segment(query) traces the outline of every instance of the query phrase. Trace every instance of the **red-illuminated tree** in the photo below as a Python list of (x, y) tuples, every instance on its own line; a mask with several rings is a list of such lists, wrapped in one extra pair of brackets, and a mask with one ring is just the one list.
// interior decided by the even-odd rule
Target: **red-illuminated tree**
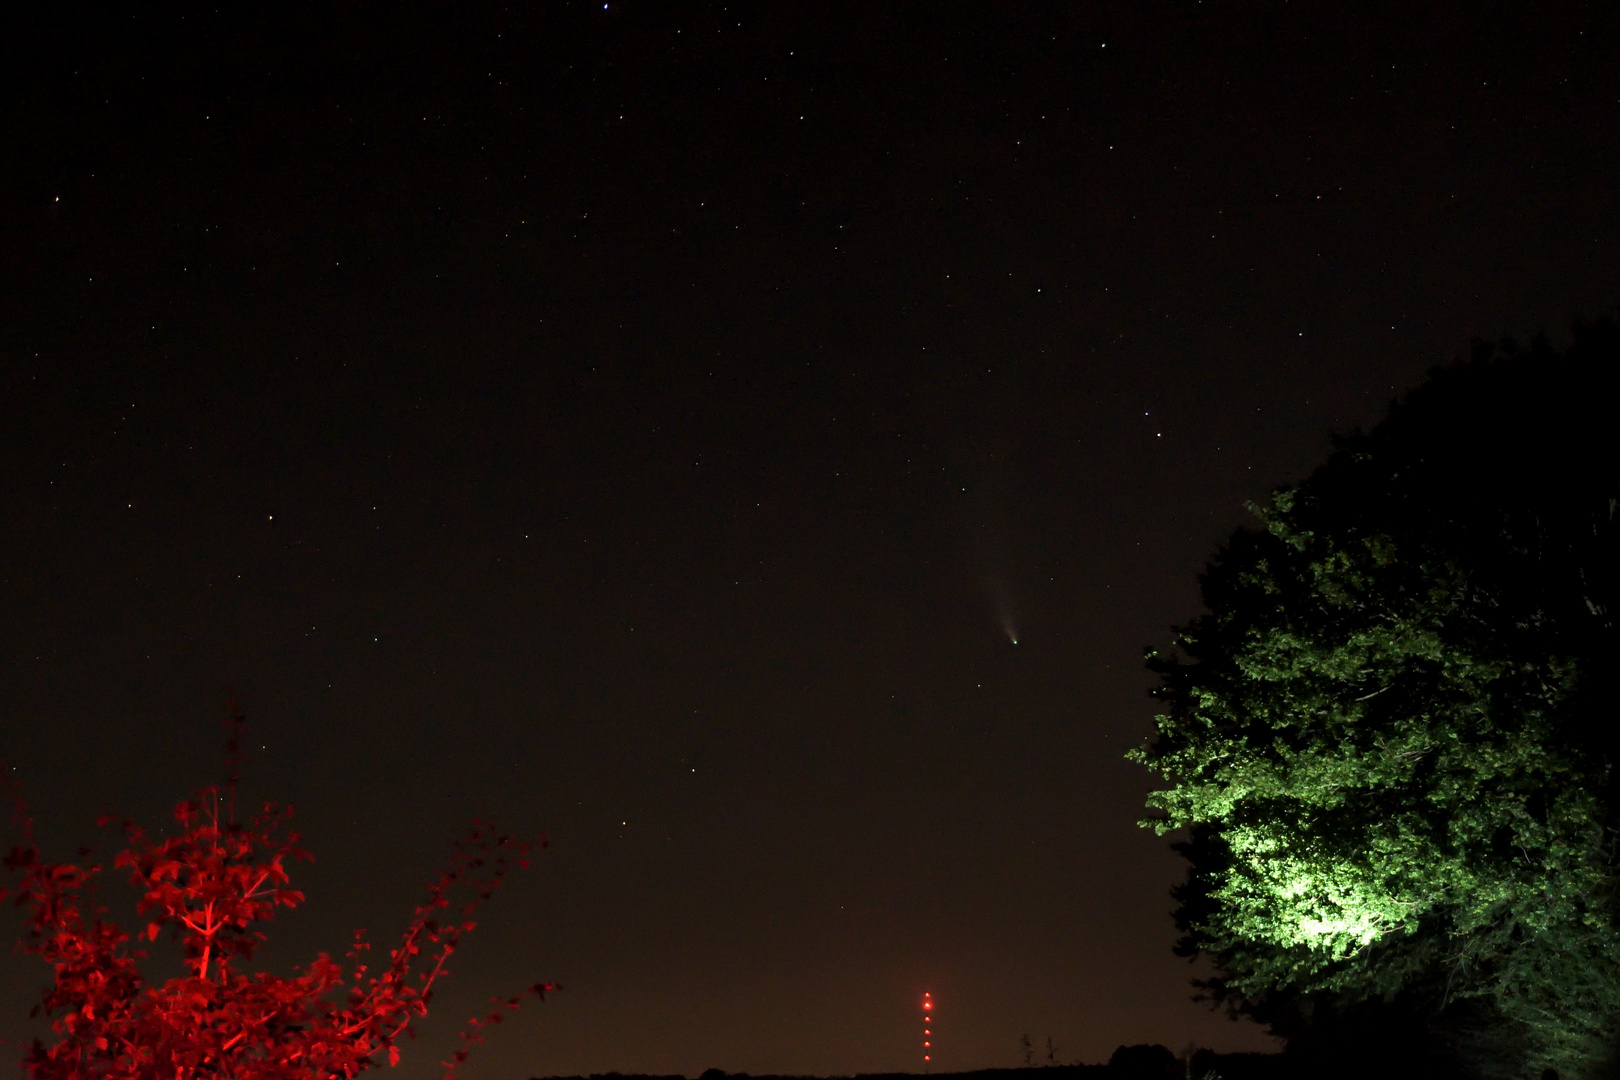
[[(235, 776), (225, 786), (208, 788), (175, 808), (180, 834), (160, 841), (126, 821), (126, 846), (113, 863), (133, 882), (146, 926), (135, 940), (84, 900), (101, 866), (48, 863), (40, 856), (24, 817), (23, 840), (5, 860), (21, 882), (9, 892), (28, 915), (22, 947), (52, 966), (56, 977), (40, 1004), (54, 1031), (52, 1041), (36, 1041), (22, 1062), (33, 1080), (335, 1080), (399, 1058), (398, 1042), (427, 1011), (436, 982), (472, 922), (473, 910), (500, 886), (511, 866), (525, 866), (531, 845), (480, 825), (457, 845), (450, 865), (433, 884), (386, 963), (372, 967), (364, 931), (357, 932), (343, 964), (324, 953), (290, 977), (243, 969), (264, 937), (255, 926), (304, 899), (290, 884), (288, 866), (309, 857), (289, 828), (290, 810), (270, 803), (245, 822), (235, 819)], [(153, 941), (166, 934), (180, 943), (187, 974), (150, 986), (142, 975), (137, 940)], [(480, 1037), (480, 1029), (520, 1003), (514, 996), (468, 1024), (457, 1052), (444, 1064), (449, 1078)], [(550, 984), (537, 984), (526, 992), (542, 996)]]

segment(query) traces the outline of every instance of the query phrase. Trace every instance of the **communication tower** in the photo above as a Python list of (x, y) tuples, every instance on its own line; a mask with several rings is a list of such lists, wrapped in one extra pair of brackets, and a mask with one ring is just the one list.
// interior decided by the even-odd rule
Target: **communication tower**
[(923, 1062), (925, 1075), (929, 1073), (931, 1061), (933, 1014), (933, 1004), (931, 993), (925, 992), (922, 1002), (922, 1015), (924, 1027), (923, 1034)]

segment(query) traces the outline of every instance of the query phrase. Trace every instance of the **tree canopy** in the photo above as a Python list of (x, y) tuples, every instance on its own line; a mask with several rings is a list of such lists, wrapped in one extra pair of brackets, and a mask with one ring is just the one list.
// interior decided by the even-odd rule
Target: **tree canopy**
[(1176, 893), (1183, 954), (1207, 953), (1219, 972), (1206, 986), (1226, 1005), (1272, 1021), (1304, 998), (1338, 1005), (1399, 998), (1437, 1017), (1480, 1016), (1496, 1041), (1474, 1056), (1513, 1070), (1556, 1067), (1564, 1077), (1591, 1075), (1607, 1059), (1620, 1028), (1620, 895), (1616, 886), (1616, 722), (1611, 680), (1620, 466), (1610, 386), (1620, 369), (1620, 330), (1610, 322), (1576, 329), (1573, 345), (1478, 348), (1470, 362), (1435, 372), (1371, 431), (1337, 438), (1333, 454), (1298, 487), (1278, 491), (1221, 549), (1201, 579), (1207, 611), (1177, 631), (1174, 649), (1149, 655), (1164, 708), (1153, 739), (1131, 755), (1169, 781), (1148, 799), (1158, 831), (1188, 830), (1189, 879)]
[[(124, 822), (127, 845), (113, 865), (128, 874), (146, 927), (134, 938), (84, 902), (102, 867), (47, 862), (33, 844), (31, 824), (23, 818), (23, 839), (4, 860), (20, 879), (14, 899), (28, 914), (21, 948), (51, 965), (55, 980), (42, 994), (41, 1009), (50, 1021), (52, 1039), (36, 1041), (21, 1063), (32, 1080), (350, 1080), (367, 1069), (400, 1061), (398, 1043), (426, 1013), (436, 984), (463, 936), (474, 928), (473, 911), (497, 890), (511, 867), (525, 865), (531, 845), (480, 825), (461, 843), (385, 962), (371, 960), (364, 932), (357, 932), (342, 963), (323, 952), (291, 977), (246, 970), (264, 936), (256, 928), (281, 908), (297, 907), (304, 895), (290, 887), (290, 866), (308, 857), (288, 828), (291, 810), (271, 804), (246, 820), (237, 820), (235, 774), (241, 726), (238, 718), (230, 742), (233, 779), (224, 787), (211, 787), (175, 807), (176, 833), (159, 839), (133, 823)], [(186, 975), (149, 984), (138, 942), (154, 942), (165, 934), (179, 941)], [(513, 996), (468, 1023), (444, 1076), (452, 1078), (487, 1024), (499, 1022), (520, 1000)], [(529, 991), (542, 996), (552, 985), (536, 983)]]

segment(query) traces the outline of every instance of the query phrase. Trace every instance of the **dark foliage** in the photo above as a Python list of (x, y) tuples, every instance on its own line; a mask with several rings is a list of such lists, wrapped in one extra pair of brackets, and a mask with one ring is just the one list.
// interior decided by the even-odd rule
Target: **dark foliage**
[(1108, 1065), (1110, 1075), (1126, 1080), (1177, 1080), (1183, 1073), (1182, 1065), (1168, 1048), (1158, 1044), (1139, 1044), (1118, 1047), (1111, 1056)]

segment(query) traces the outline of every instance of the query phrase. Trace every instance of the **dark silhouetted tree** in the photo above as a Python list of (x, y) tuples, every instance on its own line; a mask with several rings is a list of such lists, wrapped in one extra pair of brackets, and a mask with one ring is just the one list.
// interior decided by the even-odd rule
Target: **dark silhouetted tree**
[(1175, 650), (1148, 661), (1160, 678), (1158, 734), (1132, 756), (1171, 782), (1149, 799), (1159, 831), (1189, 830), (1177, 848), (1192, 865), (1176, 895), (1183, 955), (1210, 954), (1220, 975), (1206, 986), (1218, 1000), (1284, 1027), (1312, 1009), (1395, 999), (1521, 1069), (1558, 1068), (1567, 1079), (1593, 1076), (1613, 1046), (1620, 1020), (1620, 931), (1616, 884), (1616, 765), (1620, 743), (1612, 679), (1620, 458), (1611, 386), (1620, 372), (1620, 331), (1608, 323), (1577, 328), (1571, 348), (1479, 349), (1470, 363), (1435, 372), (1371, 432), (1339, 438), (1332, 456), (1296, 489), (1279, 491), (1220, 551), (1201, 581), (1208, 612), (1178, 631)]
[(1173, 1052), (1161, 1044), (1138, 1044), (1118, 1047), (1111, 1056), (1107, 1066), (1111, 1074), (1124, 1080), (1178, 1080), (1183, 1071)]

